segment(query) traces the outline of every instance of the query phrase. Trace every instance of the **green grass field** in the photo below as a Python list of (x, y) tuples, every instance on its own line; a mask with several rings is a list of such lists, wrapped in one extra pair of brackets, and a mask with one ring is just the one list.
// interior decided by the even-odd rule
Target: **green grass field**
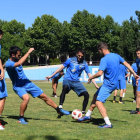
[[(140, 129), (139, 125), (140, 115), (130, 115), (130, 111), (136, 109), (136, 104), (132, 103), (133, 99), (132, 85), (127, 85), (126, 97), (123, 99), (126, 104), (112, 103), (113, 93), (109, 98), (104, 105), (107, 109), (108, 115), (113, 125), (113, 129), (102, 129), (98, 128), (98, 125), (102, 125), (104, 122), (97, 108), (92, 112), (92, 118), (93, 118), (90, 122), (86, 122), (80, 123), (72, 119), (71, 115), (67, 116), (63, 116), (59, 117), (59, 116), (54, 109), (47, 105), (41, 100), (37, 98), (31, 98), (27, 109), (25, 113), (25, 116), (28, 122), (28, 125), (17, 124), (19, 114), (19, 110), (20, 104), (22, 100), (14, 93), (12, 89), (12, 85), (10, 81), (6, 81), (7, 85), (8, 93), (8, 97), (6, 100), (6, 102), (2, 117), (3, 122), (5, 125), (5, 130), (0, 132), (0, 140), (94, 140), (115, 140), (119, 139), (126, 140), (130, 140), (139, 139), (139, 135)], [(72, 90), (66, 97), (63, 107), (65, 109), (71, 111), (75, 109), (80, 109), (81, 111), (82, 105), (83, 97), (78, 97)], [(55, 98), (51, 97), (52, 92), (51, 83), (43, 82), (35, 82), (35, 84), (39, 86), (58, 106), (59, 102), (59, 97)], [(89, 103), (87, 109), (88, 110), (91, 101), (94, 94), (96, 90), (92, 84), (84, 84), (90, 95)], [(60, 95), (62, 87), (62, 83), (59, 83), (57, 94)], [(119, 100), (119, 95), (116, 99)]]

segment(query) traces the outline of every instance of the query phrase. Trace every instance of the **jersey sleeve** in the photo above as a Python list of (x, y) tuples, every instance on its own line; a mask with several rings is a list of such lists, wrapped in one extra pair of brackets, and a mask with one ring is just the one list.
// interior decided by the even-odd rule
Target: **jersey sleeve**
[(119, 55), (118, 54), (120, 63), (124, 63), (126, 61)]
[(8, 67), (14, 67), (15, 62), (11, 61), (7, 61), (5, 64), (6, 69)]
[(105, 71), (105, 70), (107, 66), (107, 64), (104, 58), (102, 58), (100, 62), (99, 69), (100, 70)]
[(63, 63), (64, 67), (66, 67), (70, 64), (71, 60), (70, 58), (68, 59)]
[(87, 74), (90, 73), (89, 68), (86, 62), (85, 66), (85, 70)]

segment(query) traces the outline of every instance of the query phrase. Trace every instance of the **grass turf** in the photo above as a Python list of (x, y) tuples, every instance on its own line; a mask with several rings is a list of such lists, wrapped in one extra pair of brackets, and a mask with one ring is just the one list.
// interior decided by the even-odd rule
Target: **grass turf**
[[(0, 132), (0, 139), (3, 140), (86, 140), (90, 139), (99, 140), (105, 139), (103, 140), (121, 139), (125, 140), (139, 139), (139, 133), (140, 129), (139, 125), (139, 121), (140, 115), (130, 115), (130, 111), (136, 109), (136, 104), (132, 103), (133, 99), (132, 85), (128, 84), (125, 98), (122, 99), (126, 104), (112, 103), (113, 94), (109, 97), (105, 104), (104, 104), (107, 110), (108, 115), (113, 125), (113, 129), (102, 129), (97, 126), (105, 123), (101, 116), (97, 108), (92, 112), (92, 119), (90, 122), (86, 122), (80, 123), (72, 119), (71, 115), (67, 116), (62, 116), (58, 115), (54, 109), (47, 105), (41, 100), (37, 98), (32, 98), (31, 96), (29, 104), (27, 109), (25, 113), (25, 117), (28, 121), (28, 125), (17, 124), (18, 119), (20, 104), (22, 100), (14, 93), (12, 89), (12, 85), (10, 81), (6, 81), (7, 84), (8, 96), (6, 100), (5, 107), (2, 116), (3, 123), (5, 126), (5, 130)], [(75, 109), (81, 109), (82, 107), (83, 97), (79, 97), (71, 90), (70, 93), (66, 95), (66, 99), (62, 108), (67, 110), (72, 111)], [(39, 86), (58, 106), (59, 104), (59, 97), (57, 98), (51, 97), (52, 92), (51, 83), (43, 82), (35, 82), (35, 84)], [(92, 84), (83, 84), (86, 88), (90, 95), (90, 99), (87, 108), (88, 111), (93, 95), (97, 91)], [(62, 88), (62, 83), (59, 83), (57, 91), (57, 95), (60, 95)], [(117, 100), (119, 100), (119, 92), (118, 94)]]

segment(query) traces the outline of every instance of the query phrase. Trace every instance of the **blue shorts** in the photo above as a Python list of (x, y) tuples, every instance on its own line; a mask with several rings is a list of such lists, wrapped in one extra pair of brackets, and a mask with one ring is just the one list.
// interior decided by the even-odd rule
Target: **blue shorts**
[(32, 97), (35, 97), (33, 98), (37, 97), (43, 93), (43, 92), (39, 87), (34, 84), (34, 83), (31, 82), (22, 87), (14, 87), (13, 90), (14, 90), (17, 95), (18, 93), (18, 95), (21, 99), (23, 95), (28, 93), (32, 95)]
[(97, 94), (97, 96), (96, 100), (101, 101), (102, 103), (106, 103), (105, 102), (107, 99), (111, 94), (113, 90), (106, 87), (107, 86), (102, 85), (97, 91), (95, 94)]
[(78, 96), (83, 92), (88, 90), (86, 90), (86, 89), (80, 81), (75, 81), (63, 80), (63, 86), (66, 85), (70, 88), (69, 89), (68, 93), (71, 89), (76, 92)]
[(124, 80), (118, 80), (117, 90), (118, 89), (126, 89), (126, 81)]
[(136, 80), (133, 76), (132, 78), (132, 85), (135, 86), (136, 86)]
[(140, 91), (140, 80), (138, 80), (138, 84), (137, 91)]
[(7, 90), (6, 86), (5, 79), (1, 80), (0, 81), (0, 98), (3, 98), (8, 96)]

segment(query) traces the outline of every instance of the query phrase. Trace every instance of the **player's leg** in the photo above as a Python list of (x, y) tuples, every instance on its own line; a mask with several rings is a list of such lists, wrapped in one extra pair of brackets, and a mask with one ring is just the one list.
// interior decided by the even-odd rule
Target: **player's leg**
[(52, 93), (53, 97), (57, 97), (56, 91), (58, 83), (58, 80), (56, 79), (52, 79), (52, 82), (53, 94)]
[[(96, 106), (95, 101), (96, 103), (97, 94), (94, 94), (93, 99), (89, 108), (87, 112), (84, 117), (83, 117), (80, 119), (77, 120), (81, 122), (82, 121), (90, 120), (92, 118), (90, 117), (92, 112)], [(98, 92), (98, 91), (97, 90), (97, 92)]]
[(89, 99), (89, 95), (86, 89), (80, 81), (75, 81), (77, 82), (70, 82), (70, 86), (72, 87), (73, 91), (75, 91), (78, 96), (79, 97), (84, 96), (84, 98), (82, 106), (82, 113), (84, 116), (85, 112)]
[(136, 80), (133, 76), (132, 78), (132, 82), (133, 90), (134, 98), (133, 103), (136, 103), (136, 95), (137, 89)]
[(136, 95), (136, 110), (130, 112), (132, 113), (129, 114), (140, 114), (139, 108), (140, 104), (140, 81), (138, 81), (138, 85)]
[(1, 116), (4, 109), (5, 101), (6, 101), (6, 97), (2, 98), (0, 98), (0, 116)]
[(113, 103), (117, 102), (116, 101), (116, 98), (118, 90), (119, 89), (115, 89), (114, 92)]
[(61, 95), (60, 95), (59, 108), (62, 108), (63, 102), (64, 104), (66, 94), (69, 93), (70, 89), (71, 90), (69, 82), (71, 82), (67, 80), (63, 80), (63, 86)]
[(137, 86), (133, 86), (133, 90), (134, 98), (133, 103), (136, 103), (136, 98)]
[(82, 114), (85, 114), (85, 112), (89, 99), (89, 95), (87, 91), (82, 92), (79, 96), (79, 97), (84, 96), (84, 98), (82, 106)]
[[(8, 97), (7, 90), (5, 80), (6, 79), (4, 79), (0, 81), (0, 86), (1, 84), (0, 89), (0, 116), (1, 116), (4, 109), (5, 102), (6, 100), (7, 95)], [(0, 130), (4, 130), (5, 129), (3, 125), (1, 124), (2, 122), (2, 120), (0, 120)]]
[(123, 103), (122, 99), (123, 95), (123, 89), (121, 89), (120, 92), (120, 96), (119, 103), (122, 104)]

